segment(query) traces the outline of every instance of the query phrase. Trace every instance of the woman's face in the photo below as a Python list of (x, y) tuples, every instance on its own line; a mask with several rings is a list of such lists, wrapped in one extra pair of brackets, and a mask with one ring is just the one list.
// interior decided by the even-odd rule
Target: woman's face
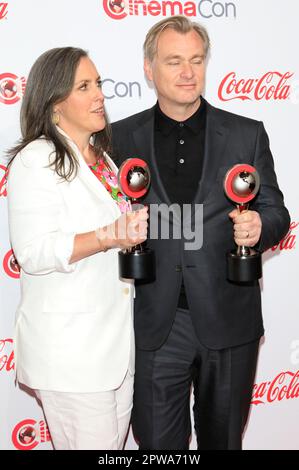
[(92, 61), (87, 57), (82, 57), (79, 62), (75, 75), (73, 88), (70, 94), (64, 101), (57, 103), (54, 107), (54, 112), (58, 113), (59, 117), (59, 122), (58, 126), (68, 134), (73, 139), (89, 137), (93, 133), (101, 130), (105, 128), (104, 101), (104, 97), (101, 88), (101, 84), (100, 77)]

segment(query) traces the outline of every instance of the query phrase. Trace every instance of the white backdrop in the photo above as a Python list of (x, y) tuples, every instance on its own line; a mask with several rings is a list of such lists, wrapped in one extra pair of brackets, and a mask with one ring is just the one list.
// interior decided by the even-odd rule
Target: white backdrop
[[(215, 106), (263, 121), (269, 135), (278, 177), (292, 220), (289, 234), (278, 246), (264, 254), (264, 275), (261, 285), (266, 334), (261, 346), (251, 413), (244, 439), (244, 449), (299, 449), (298, 423), (299, 413), (299, 369), (298, 268), (298, 248), (296, 240), (299, 230), (298, 183), (299, 167), (298, 162), (299, 74), (298, 51), (299, 36), (298, 29), (299, 3), (294, 0), (235, 0), (226, 2), (219, 0), (172, 1), (124, 0), (120, 8), (109, 6), (109, 0), (90, 0), (83, 2), (68, 0), (13, 0), (0, 3), (0, 209), (1, 224), (0, 247), (0, 449), (51, 449), (41, 409), (27, 391), (15, 386), (12, 336), (14, 315), (19, 298), (18, 272), (10, 251), (7, 224), (4, 153), (20, 136), (19, 113), (25, 81), (32, 64), (41, 53), (50, 48), (70, 45), (86, 48), (104, 80), (103, 86), (108, 114), (113, 121), (152, 106), (156, 99), (155, 94), (145, 81), (142, 65), (142, 46), (145, 34), (151, 25), (166, 16), (182, 13), (204, 24), (211, 35), (212, 49), (208, 67), (205, 97)], [(130, 433), (126, 448), (137, 449), (136, 445)], [(30, 426), (34, 430), (33, 437), (21, 437), (26, 429), (30, 435)], [(190, 448), (196, 448), (194, 435)]]

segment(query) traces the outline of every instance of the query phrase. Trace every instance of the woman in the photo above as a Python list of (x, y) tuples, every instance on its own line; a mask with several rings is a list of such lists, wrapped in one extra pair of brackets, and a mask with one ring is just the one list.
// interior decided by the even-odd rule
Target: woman
[(55, 449), (122, 449), (129, 422), (132, 402), (134, 363), (134, 343), (132, 329), (132, 285), (118, 278), (118, 248), (128, 248), (145, 240), (147, 227), (147, 210), (143, 209), (135, 213), (125, 211), (130, 207), (122, 194), (114, 189), (117, 169), (107, 153), (109, 149), (109, 132), (99, 74), (85, 51), (77, 48), (67, 47), (49, 50), (39, 57), (30, 71), (21, 111), (22, 141), (10, 152), (11, 160), (8, 181), (9, 224), (12, 246), (21, 269), (21, 300), (17, 312), (15, 338), (17, 373), (18, 381), (34, 389), (42, 403)]

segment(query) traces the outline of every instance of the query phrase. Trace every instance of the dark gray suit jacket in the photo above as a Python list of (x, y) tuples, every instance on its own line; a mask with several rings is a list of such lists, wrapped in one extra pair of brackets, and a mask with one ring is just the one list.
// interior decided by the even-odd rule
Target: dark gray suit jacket
[[(226, 252), (235, 248), (233, 236), (233, 226), (227, 214), (233, 209), (233, 204), (226, 198), (223, 188), (223, 180), (227, 170), (237, 163), (245, 163), (253, 165), (258, 170), (261, 180), (260, 190), (250, 208), (258, 211), (263, 222), (261, 238), (257, 248), (263, 251), (278, 243), (288, 231), (290, 221), (288, 212), (284, 205), (283, 196), (278, 186), (268, 139), (262, 122), (239, 116), (213, 107), (207, 103), (207, 113), (205, 147), (202, 176), (193, 204), (203, 204), (203, 244), (201, 248), (193, 251), (184, 249), (185, 239), (155, 240), (149, 239), (147, 243), (156, 253), (156, 280), (149, 283), (136, 283), (135, 315), (136, 347), (150, 351), (160, 347), (166, 339), (174, 318), (182, 279), (184, 275), (185, 289), (196, 334), (203, 345), (212, 349), (217, 349), (244, 344), (260, 337), (263, 333), (263, 326), (261, 310), (260, 287), (258, 281), (245, 285), (239, 285), (226, 280)], [(143, 202), (147, 204), (171, 204), (158, 172), (154, 149), (154, 107), (112, 124), (114, 156), (119, 164), (126, 158), (139, 157), (147, 161), (151, 171), (152, 181), (150, 189)]]

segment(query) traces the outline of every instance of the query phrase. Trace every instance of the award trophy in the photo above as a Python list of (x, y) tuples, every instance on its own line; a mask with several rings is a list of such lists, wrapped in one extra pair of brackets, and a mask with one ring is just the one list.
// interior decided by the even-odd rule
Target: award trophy
[[(134, 202), (137, 208), (136, 201), (147, 193), (150, 183), (150, 172), (147, 163), (141, 159), (137, 158), (130, 158), (125, 160), (119, 168), (118, 177), (118, 185), (123, 194), (130, 198), (132, 202), (133, 209), (134, 211)], [(155, 269), (155, 261), (154, 252), (146, 247), (142, 243), (126, 250), (122, 250), (118, 253), (119, 259), (119, 275), (121, 278), (134, 279), (154, 279)]]
[[(237, 164), (228, 171), (224, 179), (224, 190), (227, 197), (236, 204), (240, 213), (249, 209), (249, 203), (257, 195), (260, 185), (260, 178), (258, 172), (253, 166), (246, 164)], [(238, 246), (236, 250), (227, 253), (227, 279), (234, 282), (251, 282), (262, 277), (262, 269), (261, 254), (253, 249), (245, 246)]]

